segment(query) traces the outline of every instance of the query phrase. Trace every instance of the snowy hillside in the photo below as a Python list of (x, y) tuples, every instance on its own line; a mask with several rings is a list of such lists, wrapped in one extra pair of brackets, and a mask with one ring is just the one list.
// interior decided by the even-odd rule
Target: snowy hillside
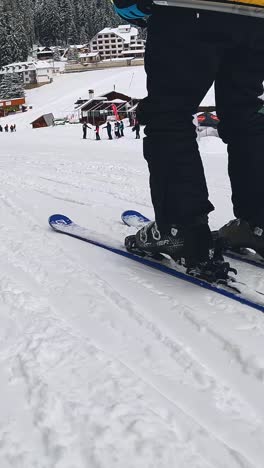
[[(15, 117), (11, 116), (4, 120), (11, 123), (13, 122), (20, 126), (28, 126), (32, 121), (43, 113), (53, 112), (56, 118), (70, 114), (74, 108), (74, 103), (79, 97), (88, 98), (88, 89), (94, 89), (96, 95), (112, 91), (115, 86), (116, 91), (120, 92), (135, 98), (143, 98), (146, 94), (146, 75), (143, 67), (134, 67), (115, 69), (110, 69), (70, 74), (66, 74), (55, 78), (53, 83), (43, 87), (27, 91), (27, 104), (34, 108), (25, 114), (16, 115)], [(214, 105), (214, 96), (212, 88), (203, 101), (203, 105)]]
[[(125, 236), (134, 231), (122, 225), (119, 214), (126, 209), (136, 209), (153, 217), (148, 187), (148, 171), (142, 156), (142, 141), (136, 140), (130, 129), (125, 129), (125, 139), (108, 141), (105, 134), (100, 142), (95, 141), (93, 133), (85, 142), (79, 125), (32, 130), (28, 123), (44, 112), (59, 114), (72, 109), (73, 102), (93, 87), (97, 93), (111, 90), (116, 83), (116, 90), (136, 96), (145, 95), (145, 76), (142, 68), (94, 72), (62, 76), (51, 85), (29, 92), (29, 99), (34, 108), (30, 112), (0, 120), (17, 124), (17, 134), (0, 134), (0, 173), (1, 195), (0, 247), (1, 253), (0, 280), (0, 468), (262, 468), (264, 455), (264, 357), (264, 318), (261, 313), (210, 292), (171, 278), (108, 252), (51, 231), (46, 220), (51, 213), (63, 213), (95, 232), (121, 245)], [(214, 137), (201, 139), (201, 148), (212, 200), (217, 209), (210, 217), (212, 228), (217, 228), (232, 217), (225, 145)], [(264, 292), (263, 272), (248, 266), (240, 270), (240, 279)]]

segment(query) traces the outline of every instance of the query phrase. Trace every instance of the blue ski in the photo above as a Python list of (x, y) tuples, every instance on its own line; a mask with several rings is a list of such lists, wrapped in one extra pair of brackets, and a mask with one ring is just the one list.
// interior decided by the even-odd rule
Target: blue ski
[[(264, 269), (264, 261), (258, 254), (254, 253), (247, 249), (243, 249), (243, 253), (236, 253), (238, 252), (228, 250), (224, 252), (225, 257), (251, 265), (260, 268)], [(127, 225), (131, 227), (135, 227), (136, 229), (140, 229), (143, 225), (151, 221), (151, 220), (140, 213), (136, 211), (132, 210), (128, 210), (123, 212), (121, 216), (122, 221)]]
[(203, 280), (188, 275), (180, 270), (183, 268), (164, 257), (163, 261), (154, 260), (148, 257), (141, 257), (125, 250), (125, 246), (118, 246), (107, 240), (103, 241), (98, 240), (96, 234), (93, 234), (90, 230), (75, 223), (67, 217), (56, 213), (49, 218), (49, 224), (53, 230), (83, 241), (111, 252), (167, 274), (195, 285), (219, 294), (233, 300), (258, 310), (264, 313), (264, 294), (249, 289), (245, 284), (235, 281), (231, 284), (235, 286), (227, 286), (209, 283)]

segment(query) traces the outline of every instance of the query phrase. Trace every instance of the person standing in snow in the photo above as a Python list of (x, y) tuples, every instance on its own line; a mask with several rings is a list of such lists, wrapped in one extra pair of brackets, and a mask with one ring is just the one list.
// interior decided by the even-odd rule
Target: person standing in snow
[[(227, 144), (229, 161), (229, 173), (232, 189), (232, 198), (236, 220), (220, 229), (219, 236), (230, 247), (251, 247), (264, 257), (264, 186), (263, 182), (264, 166), (264, 114), (259, 112), (263, 104), (259, 97), (263, 92), (264, 68), (264, 18), (198, 9), (154, 5), (151, 0), (112, 0), (119, 15), (130, 22), (147, 22), (148, 31), (145, 58), (148, 96), (139, 103), (137, 115), (141, 124), (145, 124), (144, 155), (149, 167), (151, 194), (156, 220), (137, 232), (135, 240), (137, 248), (148, 252), (164, 252), (176, 260), (184, 257), (187, 273), (212, 281), (227, 280), (230, 266), (221, 255), (217, 258), (209, 254), (213, 241), (208, 222), (208, 214), (215, 209), (210, 201), (203, 167), (196, 139), (196, 132), (192, 121), (200, 103), (214, 82), (215, 84), (216, 110), (220, 121), (218, 128), (220, 137)], [(255, 0), (254, 5), (263, 5), (263, 0)], [(237, 5), (236, 12), (240, 11)]]
[(7, 132), (9, 131), (9, 127), (7, 123), (4, 128), (6, 133)]
[(83, 139), (86, 139), (87, 137), (87, 130), (88, 126), (86, 122), (84, 122), (82, 126), (83, 134)]
[(0, 132), (3, 132), (3, 128), (1, 124), (0, 127)]
[(112, 127), (110, 121), (108, 121), (106, 126), (102, 128), (105, 129), (105, 128), (107, 129), (108, 139), (110, 140), (114, 139), (112, 137)]
[(120, 138), (121, 137), (120, 132), (120, 125), (119, 121), (116, 121), (114, 126), (115, 132), (115, 134), (116, 138)]
[(120, 137), (124, 137), (124, 124), (122, 120), (121, 121), (119, 126), (120, 132)]
[(135, 131), (136, 133), (136, 139), (140, 139), (140, 125), (137, 119), (135, 122), (134, 128), (133, 126), (132, 131)]
[(100, 129), (99, 125), (96, 125), (95, 134), (96, 132), (96, 139), (97, 141), (101, 140), (100, 135)]
[(90, 127), (85, 121), (82, 126), (83, 132), (83, 139), (86, 139), (87, 137), (87, 129), (89, 128), (91, 131), (92, 129), (91, 125)]

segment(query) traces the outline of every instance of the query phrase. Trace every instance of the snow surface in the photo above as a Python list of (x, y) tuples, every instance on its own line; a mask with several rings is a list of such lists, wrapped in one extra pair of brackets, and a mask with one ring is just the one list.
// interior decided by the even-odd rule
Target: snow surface
[[(61, 213), (86, 226), (120, 245), (125, 235), (134, 231), (121, 224), (120, 213), (127, 209), (135, 209), (153, 217), (148, 187), (148, 171), (142, 156), (142, 141), (136, 140), (130, 129), (125, 129), (125, 139), (108, 141), (104, 132), (102, 141), (96, 142), (92, 132), (84, 142), (80, 125), (31, 130), (29, 122), (42, 113), (51, 112), (57, 115), (71, 109), (75, 100), (92, 87), (97, 93), (107, 91), (116, 84), (118, 90), (137, 96), (145, 93), (145, 76), (142, 68), (90, 72), (59, 77), (53, 83), (27, 94), (34, 107), (30, 112), (0, 120), (17, 124), (17, 134), (0, 134), (0, 172), (1, 194), (0, 246), (1, 254), (0, 279), (0, 468), (263, 468), (264, 441), (264, 318), (261, 313), (199, 288), (182, 282), (100, 249), (56, 233), (49, 228), (47, 221), (49, 214)], [(215, 137), (205, 137), (200, 143), (212, 200), (216, 208), (210, 219), (213, 229), (232, 218), (225, 144)], [(264, 291), (263, 273), (247, 265), (239, 276), (249, 284)]]

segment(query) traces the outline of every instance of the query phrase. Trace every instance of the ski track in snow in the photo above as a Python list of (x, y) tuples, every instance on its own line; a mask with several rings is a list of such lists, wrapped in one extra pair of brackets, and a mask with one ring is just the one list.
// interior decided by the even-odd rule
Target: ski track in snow
[[(4, 151), (0, 157), (1, 210), (0, 231), (1, 268), (0, 273), (0, 377), (2, 393), (0, 417), (0, 464), (1, 468), (147, 468), (263, 468), (264, 408), (263, 398), (264, 366), (263, 351), (264, 318), (261, 313), (141, 266), (94, 247), (52, 232), (47, 225), (47, 217), (55, 211), (64, 213), (100, 234), (103, 227), (109, 238), (121, 243), (124, 236), (134, 231), (121, 224), (120, 215), (124, 209), (135, 208), (151, 217), (152, 213), (147, 184), (147, 168), (141, 156), (141, 143), (134, 141), (126, 129), (129, 139), (120, 141), (84, 142), (80, 140), (79, 126), (27, 132), (28, 140), (22, 134), (3, 136)], [(218, 168), (222, 167), (221, 147), (213, 160), (217, 170), (213, 172), (209, 145), (205, 159), (210, 183), (216, 188), (215, 203), (228, 193), (226, 179), (219, 178)], [(253, 287), (264, 290), (263, 272), (247, 265), (239, 276)], [(239, 262), (232, 263), (241, 270)]]
[[(59, 342), (62, 340), (68, 347), (68, 339), (64, 336), (67, 329), (63, 328), (63, 337), (56, 329), (58, 326), (55, 312), (55, 319), (48, 305), (53, 302), (49, 299), (46, 304), (45, 298), (42, 299), (44, 310), (41, 314), (41, 308), (37, 315), (42, 314), (38, 317), (37, 324), (33, 323), (33, 327), (30, 319), (31, 313), (31, 307), (34, 308), (38, 302), (29, 292), (22, 294), (20, 285), (12, 286), (12, 276), (19, 276), (13, 274), (13, 269), (21, 268), (21, 259), (19, 263), (13, 261), (13, 267), (11, 268), (9, 282), (4, 281), (2, 285), (4, 304), (10, 307), (14, 306), (16, 310), (19, 306), (19, 315), (24, 312), (24, 323), (29, 320), (29, 329), (27, 332), (27, 339), (25, 344), (23, 337), (22, 343), (14, 350), (12, 345), (12, 355), (16, 355), (15, 363), (11, 362), (16, 371), (12, 370), (13, 379), (22, 378), (27, 389), (29, 403), (32, 409), (34, 422), (41, 433), (42, 445), (43, 452), (54, 461), (58, 457), (59, 463), (65, 463), (63, 455), (65, 448), (60, 446), (59, 441), (57, 446), (54, 442), (54, 432), (50, 426), (49, 417), (45, 412), (45, 406), (49, 411), (54, 405), (49, 401), (51, 397), (47, 392), (45, 384), (42, 380), (43, 376), (52, 371), (52, 364), (56, 366), (56, 364), (61, 366), (61, 357), (63, 356), (60, 349), (52, 351), (52, 342)], [(85, 325), (90, 325), (95, 335), (98, 327), (98, 319), (102, 322), (101, 326), (105, 326), (110, 319), (110, 327), (114, 329), (114, 332), (120, 334), (120, 330), (118, 324), (120, 320), (120, 314), (114, 322), (114, 316), (115, 310), (111, 311), (110, 318), (105, 315), (105, 305), (98, 310), (98, 296), (103, 289), (102, 301), (105, 302), (106, 298), (121, 310), (127, 310), (141, 327), (144, 325), (143, 335), (137, 328), (131, 344), (133, 349), (129, 349), (128, 344), (131, 339), (129, 335), (127, 337), (127, 331), (136, 326), (125, 323), (125, 317), (122, 323), (124, 328), (121, 346), (121, 351), (122, 359), (118, 358), (120, 350), (117, 346), (115, 361), (122, 367), (128, 368), (138, 375), (135, 377), (143, 379), (143, 385), (149, 385), (158, 391), (159, 398), (167, 399), (173, 403), (172, 397), (175, 391), (175, 388), (166, 395), (163, 389), (163, 385), (155, 383), (155, 378), (157, 373), (163, 375), (163, 365), (165, 361), (167, 365), (166, 372), (168, 372), (168, 357), (172, 354), (173, 360), (177, 362), (177, 367), (173, 361), (173, 366), (171, 370), (172, 374), (168, 376), (165, 374), (165, 389), (167, 385), (166, 379), (176, 379), (176, 375), (179, 374), (180, 382), (182, 381), (182, 373), (186, 374), (184, 380), (184, 385), (191, 384), (195, 389), (211, 387), (215, 387), (215, 382), (206, 381), (199, 368), (201, 366), (196, 364), (197, 370), (188, 354), (186, 357), (184, 352), (178, 344), (171, 343), (167, 337), (162, 338), (162, 334), (160, 330), (141, 316), (131, 305), (127, 300), (123, 298), (117, 290), (113, 290), (102, 280), (92, 276), (91, 280), (87, 282), (87, 276), (89, 279), (89, 271), (84, 278), (85, 290), (92, 286), (92, 300), (94, 300), (94, 288), (97, 287), (96, 302), (94, 305), (89, 302), (92, 311), (93, 320), (89, 323), (89, 319)], [(57, 287), (52, 280), (52, 285), (46, 285), (46, 281), (50, 281), (50, 274), (45, 276), (39, 272), (33, 267), (31, 272), (28, 267), (27, 274), (35, 278), (38, 284), (37, 290), (44, 286), (44, 291), (48, 291), (50, 287), (57, 290)], [(43, 353), (45, 360), (50, 356), (48, 369), (42, 369), (42, 376), (32, 376), (32, 361), (34, 357), (44, 365), (39, 355)], [(148, 346), (146, 331), (150, 330), (158, 342), (162, 342), (165, 346), (169, 348), (169, 356), (166, 354), (164, 360), (161, 360), (162, 350), (152, 345), (152, 339)], [(34, 222), (30, 226), (29, 221), (31, 217), (20, 208), (5, 200), (9, 207), (13, 209), (14, 214), (17, 218), (20, 213), (20, 219), (26, 219), (27, 224), (31, 231), (37, 228)], [(137, 345), (143, 345), (142, 355), (137, 358), (136, 362), (130, 362), (131, 358), (123, 358), (124, 354), (130, 356), (135, 346), (135, 336), (138, 340), (141, 334), (141, 339)], [(158, 357), (159, 367), (155, 363), (154, 370), (154, 379), (149, 377), (146, 380), (145, 373), (149, 367), (149, 354), (151, 357), (152, 367), (156, 357)], [(74, 271), (70, 271), (72, 282), (74, 279), (74, 273), (78, 275), (78, 287), (80, 287), (81, 277), (82, 271), (76, 271), (76, 264), (72, 260), (69, 267), (74, 267)], [(146, 361), (141, 372), (136, 371), (144, 353)], [(8, 249), (12, 252), (18, 252), (18, 256), (22, 246), (17, 247), (14, 245)], [(221, 387), (218, 390), (220, 395), (227, 390), (230, 394), (230, 389), (226, 389)], [(68, 307), (63, 304), (64, 301), (58, 300), (63, 307), (65, 313)], [(63, 297), (63, 291), (57, 291), (57, 297)], [(56, 416), (56, 421), (62, 417), (59, 410)], [(42, 321), (43, 322), (44, 336), (40, 333)], [(37, 242), (43, 242), (42, 237), (47, 237), (43, 234)], [(176, 414), (181, 410), (176, 403)], [(110, 336), (110, 342), (119, 336)], [(233, 451), (229, 449), (227, 452), (231, 457)], [(66, 355), (68, 364), (68, 359), (69, 349)], [(104, 330), (103, 334), (107, 337), (107, 333)], [(55, 440), (59, 439), (58, 435), (56, 434)], [(64, 418), (62, 418), (63, 426), (65, 423)], [(47, 426), (43, 423), (42, 418), (46, 422)], [(31, 373), (27, 370), (30, 366)], [(45, 320), (42, 315), (45, 312)], [(125, 343), (126, 345), (125, 349), (122, 349)], [(100, 342), (101, 346), (106, 344)], [(21, 458), (19, 457), (19, 463), (21, 463)], [(177, 369), (180, 363), (180, 370)], [(30, 243), (30, 248), (32, 248), (32, 243)], [(70, 350), (70, 354), (75, 350)], [(8, 266), (6, 271), (9, 272)], [(201, 427), (198, 431), (202, 431)], [(14, 295), (15, 301), (12, 298)], [(41, 350), (44, 346), (44, 351)], [(212, 460), (213, 464), (216, 461)], [(56, 326), (54, 328), (54, 321)], [(65, 362), (65, 355), (63, 360)], [(44, 411), (42, 407), (44, 404)]]

